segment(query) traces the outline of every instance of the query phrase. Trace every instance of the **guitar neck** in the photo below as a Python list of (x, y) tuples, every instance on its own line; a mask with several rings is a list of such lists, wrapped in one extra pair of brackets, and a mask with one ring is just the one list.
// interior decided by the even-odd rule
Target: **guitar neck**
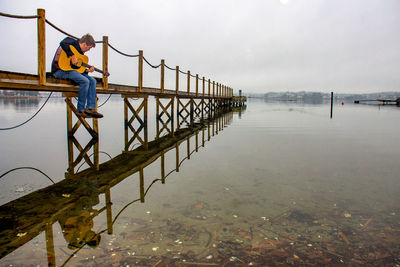
[[(104, 71), (95, 67), (94, 66), (94, 70), (102, 74), (104, 74)], [(81, 64), (81, 65), (87, 68), (93, 67), (91, 65), (84, 63)]]

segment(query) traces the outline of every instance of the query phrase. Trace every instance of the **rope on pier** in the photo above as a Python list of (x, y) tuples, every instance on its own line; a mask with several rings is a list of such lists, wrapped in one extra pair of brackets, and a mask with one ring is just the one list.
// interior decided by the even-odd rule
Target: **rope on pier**
[(39, 18), (39, 16), (37, 15), (30, 16), (14, 15), (1, 12), (0, 11), (0, 16), (8, 17), (11, 18), (26, 19), (32, 19)]
[(79, 38), (68, 33), (62, 30), (48, 20), (46, 19), (45, 18), (46, 23), (47, 23), (55, 29), (64, 34), (75, 39), (79, 39)]
[(21, 126), (22, 126), (27, 123), (35, 117), (43, 108), (46, 104), (50, 98), (53, 92), (51, 92), (44, 103), (36, 113), (30, 118), (24, 122), (15, 126), (11, 127), (4, 128), (0, 128), (0, 130), (9, 130), (17, 128)]
[(112, 95), (111, 93), (108, 97), (102, 104), (98, 105), (98, 109), (99, 108), (106, 104), (111, 97)]
[(148, 60), (147, 62), (147, 60), (144, 56), (143, 58), (144, 60), (147, 64), (153, 68), (157, 68), (161, 66), (161, 62), (160, 64), (156, 66), (151, 64), (151, 62), (150, 64)]
[(27, 169), (34, 170), (38, 172), (39, 172), (45, 176), (54, 184), (56, 183), (46, 174), (42, 171), (36, 168), (32, 167), (18, 167), (13, 169), (12, 169), (8, 171), (1, 175), (0, 174), (0, 178), (1, 178), (8, 174), (9, 173), (10, 173), (17, 170), (23, 169)]
[(165, 67), (170, 70), (175, 71), (176, 71), (176, 68), (172, 68), (165, 64)]
[(187, 73), (188, 72), (184, 72), (180, 70), (179, 71), (179, 72), (186, 75)]
[(131, 57), (139, 57), (139, 56), (138, 54), (134, 55), (127, 54), (120, 51), (115, 48), (110, 44), (107, 45), (116, 52), (124, 56)]

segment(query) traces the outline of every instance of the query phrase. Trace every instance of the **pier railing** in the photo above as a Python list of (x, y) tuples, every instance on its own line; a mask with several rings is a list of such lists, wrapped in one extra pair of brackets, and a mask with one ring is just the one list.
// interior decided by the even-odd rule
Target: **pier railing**
[[(152, 65), (144, 56), (143, 50), (139, 50), (138, 54), (128, 54), (120, 51), (110, 44), (108, 36), (103, 36), (102, 41), (96, 41), (96, 43), (102, 43), (102, 65), (103, 71), (108, 71), (109, 56), (108, 49), (109, 48), (124, 56), (138, 58), (138, 82), (137, 86), (112, 85), (108, 83), (108, 78), (103, 74), (100, 93), (112, 93), (111, 91), (105, 92), (109, 89), (116, 89), (113, 91), (128, 91), (130, 90), (136, 93), (147, 93), (155, 95), (164, 95), (162, 94), (185, 96), (195, 97), (222, 98), (233, 98), (233, 89), (230, 87), (220, 82), (213, 81), (204, 77), (200, 77), (199, 74), (193, 75), (189, 69), (187, 72), (182, 71), (178, 65), (174, 68), (168, 66), (163, 58), (159, 65)], [(38, 66), (37, 77), (29, 77), (31, 80), (38, 79), (37, 87), (31, 84), (26, 86), (28, 90), (65, 91), (69, 91), (60, 87), (48, 88), (52, 85), (46, 80), (46, 24), (47, 24), (62, 33), (71, 37), (78, 39), (78, 38), (64, 31), (48, 20), (46, 18), (46, 13), (44, 9), (37, 9), (37, 15), (29, 16), (24, 16), (12, 15), (0, 12), (0, 16), (21, 19), (37, 19), (37, 32)], [(143, 67), (144, 63), (155, 69), (160, 68), (160, 84), (159, 88), (146, 88), (143, 84)], [(172, 91), (165, 88), (165, 69), (175, 72), (175, 87)], [(9, 82), (0, 84), (0, 88), (13, 89), (23, 89), (24, 83), (17, 83)], [(187, 76), (187, 80), (186, 91), (180, 91), (179, 79), (181, 74)], [(192, 93), (191, 84), (191, 78), (195, 78), (195, 87)], [(4, 74), (4, 71), (2, 75), (6, 79), (10, 77), (10, 73)], [(20, 78), (24, 79), (24, 77), (18, 76)]]

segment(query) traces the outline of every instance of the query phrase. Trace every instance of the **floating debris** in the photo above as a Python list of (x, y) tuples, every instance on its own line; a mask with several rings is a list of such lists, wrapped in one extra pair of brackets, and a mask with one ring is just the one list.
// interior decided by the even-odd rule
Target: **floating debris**
[(62, 197), (67, 198), (68, 198), (72, 195), (68, 194), (62, 194)]
[(351, 214), (348, 212), (344, 212), (343, 214), (345, 218), (351, 218)]
[(232, 261), (236, 261), (239, 259), (237, 257), (233, 256), (231, 256), (229, 260)]
[(206, 259), (209, 260), (213, 258), (213, 256), (212, 255), (208, 255), (207, 257), (206, 255)]
[(179, 245), (183, 244), (183, 242), (179, 239), (175, 240), (174, 242)]
[(160, 247), (154, 247), (153, 246), (152, 251), (156, 252), (159, 248)]
[(17, 235), (18, 237), (22, 237), (28, 234), (26, 233), (28, 232), (24, 232), (22, 233), (18, 233)]
[(238, 215), (233, 215), (234, 218), (238, 218)]
[(146, 214), (151, 214), (151, 212), (150, 211), (146, 211)]

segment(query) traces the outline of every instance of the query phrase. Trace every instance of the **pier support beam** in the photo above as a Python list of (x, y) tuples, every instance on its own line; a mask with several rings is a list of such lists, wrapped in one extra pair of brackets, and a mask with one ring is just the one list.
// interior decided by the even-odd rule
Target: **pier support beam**
[[(177, 128), (180, 129), (182, 125), (186, 124), (190, 126), (193, 122), (193, 98), (177, 97)], [(186, 98), (186, 102), (185, 104), (185, 100)]]
[[(69, 174), (75, 174), (75, 167), (83, 160), (91, 167), (95, 167), (98, 171), (99, 167), (99, 154), (98, 131), (98, 119), (94, 118), (92, 120), (92, 126), (87, 122), (85, 118), (77, 115), (78, 110), (72, 102), (72, 97), (76, 97), (78, 94), (68, 93), (64, 93), (65, 101), (67, 105), (67, 125), (68, 147), (68, 169), (66, 175), (67, 179)], [(92, 138), (91, 139), (84, 148), (81, 145), (75, 137), (75, 134), (82, 124)], [(74, 146), (78, 149), (79, 153), (75, 159), (74, 157)], [(88, 153), (93, 146), (93, 162)], [(77, 118), (75, 124), (73, 124), (73, 113)]]
[[(156, 134), (156, 138), (160, 138), (161, 137), (164, 130), (169, 134), (174, 137), (174, 99), (176, 99), (172, 96), (173, 97), (156, 97), (156, 127), (157, 125)], [(162, 100), (168, 101), (164, 104)]]
[[(148, 147), (148, 95), (123, 95), (124, 101), (124, 126), (125, 146), (124, 151), (126, 152), (130, 151), (130, 148), (135, 141), (137, 140), (147, 151)], [(136, 109), (130, 102), (129, 99), (131, 99), (134, 98), (141, 101)], [(129, 129), (133, 134), (130, 138)]]

